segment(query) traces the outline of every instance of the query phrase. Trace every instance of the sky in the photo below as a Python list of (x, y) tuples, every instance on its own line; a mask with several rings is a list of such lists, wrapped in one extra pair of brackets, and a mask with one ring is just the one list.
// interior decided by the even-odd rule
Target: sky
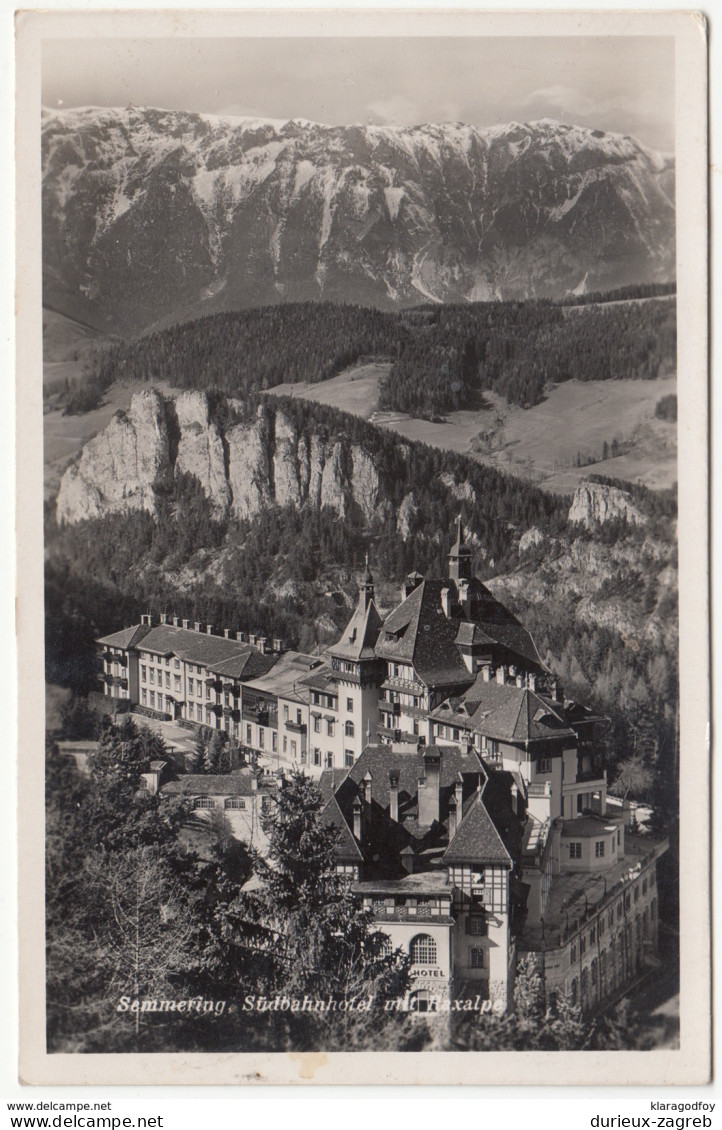
[(333, 125), (360, 124), (416, 125), (423, 122), (462, 121), (481, 127), (546, 117), (614, 132), (630, 134), (653, 149), (674, 150), (674, 41), (667, 37), (512, 37), (324, 38), (203, 38), (46, 40), (43, 45), (42, 104), (50, 109), (78, 106), (151, 106), (225, 115), (283, 119), (298, 117)]

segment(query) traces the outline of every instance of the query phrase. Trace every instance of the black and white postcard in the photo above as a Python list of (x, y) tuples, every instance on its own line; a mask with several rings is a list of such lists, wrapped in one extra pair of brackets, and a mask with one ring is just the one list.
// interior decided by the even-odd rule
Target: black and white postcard
[(345, 12), (26, 12), (18, 14), (18, 467), (22, 1080), (31, 1083), (703, 1083), (709, 1079), (710, 1009), (707, 519), (706, 26), (696, 13)]

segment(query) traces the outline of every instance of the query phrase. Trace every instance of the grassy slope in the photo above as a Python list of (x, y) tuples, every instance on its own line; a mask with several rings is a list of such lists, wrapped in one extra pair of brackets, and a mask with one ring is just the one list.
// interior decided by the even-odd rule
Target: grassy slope
[[(670, 487), (677, 479), (675, 426), (654, 418), (657, 400), (677, 390), (675, 377), (649, 381), (629, 380), (594, 382), (570, 381), (551, 389), (544, 402), (524, 411), (494, 394), (484, 394), (490, 409), (450, 413), (444, 422), (436, 423), (390, 412), (376, 412), (379, 380), (388, 372), (389, 364), (374, 363), (354, 366), (335, 377), (319, 384), (284, 384), (271, 390), (272, 394), (299, 397), (344, 410), (408, 437), (440, 448), (474, 456), (482, 462), (538, 482), (543, 487), (558, 493), (572, 493), (580, 481), (596, 470), (610, 476), (643, 483), (655, 489)], [(601, 462), (602, 443), (615, 439), (632, 443), (624, 455)], [(597, 457), (600, 462), (576, 469), (573, 464), (577, 452)]]

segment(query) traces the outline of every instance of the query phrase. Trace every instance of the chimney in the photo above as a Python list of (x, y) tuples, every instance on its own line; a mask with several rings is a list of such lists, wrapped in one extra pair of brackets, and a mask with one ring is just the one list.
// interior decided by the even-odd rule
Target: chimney
[(463, 781), (460, 772), (454, 786), (455, 790), (455, 797), (457, 808), (457, 812), (458, 820), (461, 820), (463, 809)]
[(182, 627), (187, 630), (189, 629), (189, 625), (190, 623), (188, 619), (183, 619), (182, 622)]
[(371, 804), (371, 798), (372, 776), (368, 771), (362, 780), (362, 784), (364, 800), (367, 804)]
[(167, 624), (168, 620), (167, 614), (165, 613), (161, 613), (160, 616), (160, 623), (163, 625)]
[(456, 833), (458, 826), (458, 808), (456, 800), (454, 796), (451, 796), (449, 803), (449, 810), (448, 833), (449, 843), (452, 840)]
[(389, 794), (390, 798), (389, 811), (390, 819), (397, 823), (399, 818), (398, 808), (399, 794), (399, 776), (398, 771), (391, 770), (389, 773)]
[(274, 652), (281, 653), (283, 650), (283, 639), (274, 637), (272, 642), (273, 650)]
[(254, 633), (249, 633), (248, 640), (248, 642), (253, 646), (257, 645), (256, 644), (256, 636)]
[(418, 793), (418, 822), (422, 827), (430, 826), (439, 819), (440, 812), (439, 799), (440, 785), (441, 751), (436, 747), (426, 747), (423, 754), (424, 778), (419, 782)]
[(532, 692), (536, 691), (536, 674), (531, 671), (528, 675), (528, 687)]
[(236, 631), (236, 639), (238, 642), (247, 643), (246, 637), (246, 633), (242, 631)]
[(451, 615), (451, 593), (449, 588), (446, 587), (441, 590), (441, 601), (443, 612), (447, 619), (449, 619)]
[(506, 672), (504, 666), (500, 665), (496, 670), (496, 682), (500, 685), (505, 685), (506, 679)]
[(173, 616), (172, 622), (174, 627), (179, 627), (180, 625), (180, 620), (178, 616)]
[(353, 833), (356, 840), (360, 842), (362, 833), (362, 806), (361, 801), (357, 795), (353, 802)]
[(484, 682), (491, 682), (491, 668), (488, 664), (484, 664), (482, 668), (482, 678)]
[(201, 623), (199, 622), (195, 622), (194, 624), (194, 628), (196, 632), (200, 633), (201, 629)]
[(210, 624), (206, 624), (206, 633), (209, 635), (213, 634), (212, 633), (212, 627), (214, 627)]
[(402, 587), (403, 597), (404, 600), (416, 589), (423, 580), (423, 576), (416, 572), (415, 572), (408, 575), (405, 579)]
[(230, 629), (226, 628), (224, 630), (224, 638), (226, 639), (230, 639)]
[(267, 646), (267, 638), (259, 636), (257, 639), (257, 645), (261, 653), (262, 654), (266, 654)]

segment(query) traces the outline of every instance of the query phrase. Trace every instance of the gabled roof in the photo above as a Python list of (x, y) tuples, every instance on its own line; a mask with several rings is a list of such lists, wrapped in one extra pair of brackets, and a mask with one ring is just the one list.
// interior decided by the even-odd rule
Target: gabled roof
[(298, 680), (298, 685), (304, 687), (332, 694), (337, 694), (337, 677), (327, 663), (323, 663), (314, 669), (307, 675)]
[[(473, 686), (458, 699), (447, 700), (451, 710), (444, 703), (430, 714), (433, 720), (469, 727), (492, 739), (516, 743), (521, 743), (575, 738), (574, 732), (566, 723), (562, 705), (531, 690), (485, 680), (480, 672)], [(463, 702), (465, 713), (460, 709)]]
[(333, 795), (321, 814), (322, 823), (334, 825), (338, 830), (339, 836), (335, 846), (335, 854), (340, 860), (354, 862), (363, 862), (363, 855), (357, 842), (334, 796)]
[(483, 797), (484, 789), (481, 790), (464, 816), (458, 829), (443, 857), (445, 863), (461, 862), (483, 864), (505, 864), (511, 868), (513, 861), (485, 805)]
[(423, 580), (414, 590), (385, 620), (376, 644), (376, 653), (384, 659), (412, 664), (420, 680), (428, 686), (468, 686), (472, 678), (455, 644), (459, 624), (445, 616), (441, 603), (441, 592), (449, 582)]
[(355, 610), (339, 641), (330, 650), (333, 655), (353, 661), (375, 658), (375, 647), (383, 622), (372, 597), (366, 606), (364, 593), (362, 592)]
[(175, 655), (184, 661), (208, 667), (246, 652), (248, 645), (243, 643), (210, 634), (166, 624), (152, 627), (142, 639), (135, 644), (138, 650), (166, 656)]
[(348, 768), (335, 768), (323, 770), (319, 779), (318, 785), (325, 802), (329, 801), (348, 774)]
[(278, 656), (271, 654), (263, 654), (251, 645), (243, 645), (244, 649), (239, 654), (212, 664), (208, 664), (209, 669), (214, 673), (227, 678), (236, 679), (248, 679), (257, 677), (269, 671), (278, 661)]
[(320, 664), (319, 657), (293, 651), (289, 651), (281, 655), (271, 669), (264, 675), (258, 678), (246, 681), (244, 685), (253, 690), (286, 698), (292, 698), (296, 695), (295, 686), (314, 667)]
[(127, 649), (134, 647), (151, 629), (148, 625), (142, 624), (132, 626), (111, 634), (96, 641), (99, 644), (112, 647)]

